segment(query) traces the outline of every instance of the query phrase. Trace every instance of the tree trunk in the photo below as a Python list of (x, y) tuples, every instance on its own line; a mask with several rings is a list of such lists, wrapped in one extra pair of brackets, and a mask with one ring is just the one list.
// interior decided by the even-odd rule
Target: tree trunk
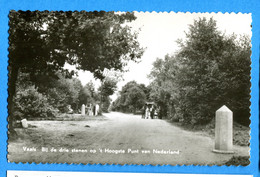
[(15, 136), (17, 135), (16, 131), (14, 129), (14, 120), (15, 122), (14, 113), (14, 103), (13, 99), (16, 92), (16, 83), (18, 76), (19, 70), (19, 66), (10, 66), (9, 64), (9, 71), (8, 94), (9, 92), (8, 101), (8, 115), (9, 113), (8, 120), (8, 126), (9, 134)]

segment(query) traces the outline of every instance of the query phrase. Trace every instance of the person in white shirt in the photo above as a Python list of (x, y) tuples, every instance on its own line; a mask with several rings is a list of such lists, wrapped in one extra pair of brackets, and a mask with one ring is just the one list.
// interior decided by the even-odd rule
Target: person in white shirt
[(99, 112), (99, 105), (97, 103), (95, 106), (95, 116), (97, 116)]
[(148, 106), (147, 106), (145, 115), (145, 119), (150, 119), (150, 110)]

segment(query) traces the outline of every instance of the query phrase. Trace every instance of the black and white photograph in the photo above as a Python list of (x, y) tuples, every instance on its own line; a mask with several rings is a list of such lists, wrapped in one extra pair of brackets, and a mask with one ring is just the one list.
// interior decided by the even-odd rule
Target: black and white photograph
[(88, 11), (17, 11), (11, 10), (9, 14), (8, 97), (8, 162), (28, 163), (109, 164), (159, 165), (246, 166), (250, 164), (250, 122), (251, 55), (252, 19), (250, 13), (226, 13), (140, 12)]

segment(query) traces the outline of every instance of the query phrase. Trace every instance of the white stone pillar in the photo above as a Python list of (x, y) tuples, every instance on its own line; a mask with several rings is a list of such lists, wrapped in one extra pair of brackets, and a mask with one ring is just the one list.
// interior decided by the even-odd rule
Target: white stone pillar
[(99, 110), (99, 106), (100, 105), (96, 104), (95, 112), (95, 116), (98, 116)]
[(219, 153), (234, 153), (233, 150), (233, 113), (229, 108), (224, 105), (219, 109), (216, 111), (215, 130), (215, 147), (213, 151)]
[(83, 104), (81, 108), (81, 115), (85, 115), (85, 105)]
[(28, 124), (26, 119), (22, 119), (21, 122), (23, 128), (28, 128)]

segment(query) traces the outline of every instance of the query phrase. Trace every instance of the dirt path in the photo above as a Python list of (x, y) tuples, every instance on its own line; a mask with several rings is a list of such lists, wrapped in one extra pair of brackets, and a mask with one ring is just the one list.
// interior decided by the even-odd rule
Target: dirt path
[[(103, 115), (107, 118), (99, 118), (83, 121), (33, 121), (28, 123), (38, 127), (27, 129), (25, 134), (23, 131), (20, 140), (14, 142), (10, 141), (8, 149), (9, 153), (9, 161), (21, 162), (25, 162), (72, 163), (85, 163), (134, 164), (169, 164), (174, 165), (181, 164), (198, 164), (202, 165), (213, 164), (219, 164), (228, 160), (234, 155), (249, 155), (249, 147), (234, 146), (235, 154), (217, 154), (212, 152), (214, 141), (212, 138), (196, 133), (183, 130), (171, 124), (164, 120), (154, 119), (142, 119), (138, 116), (134, 115), (113, 112)], [(23, 147), (35, 148), (37, 152), (25, 151)], [(42, 147), (48, 147), (48, 152), (42, 152)], [(86, 152), (72, 152), (73, 149), (77, 150), (88, 151)], [(57, 152), (50, 152), (52, 146)], [(59, 152), (63, 150), (67, 149), (70, 152)]]

